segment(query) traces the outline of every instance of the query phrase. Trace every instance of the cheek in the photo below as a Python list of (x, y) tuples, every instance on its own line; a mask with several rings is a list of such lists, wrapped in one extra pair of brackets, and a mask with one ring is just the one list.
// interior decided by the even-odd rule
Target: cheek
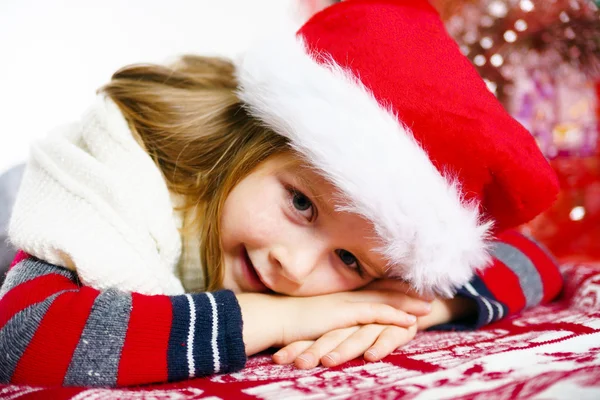
[(317, 274), (313, 274), (308, 281), (304, 283), (296, 295), (303, 296), (311, 296), (355, 290), (368, 284), (370, 280), (363, 279), (358, 276), (347, 276), (331, 266), (326, 268), (322, 268)]
[(242, 242), (250, 244), (255, 246), (264, 244), (280, 234), (284, 228), (284, 222), (281, 210), (281, 206), (278, 202), (279, 199), (269, 193), (264, 193), (259, 196), (254, 196), (250, 198), (242, 196), (236, 196), (236, 192), (231, 195), (225, 202), (221, 218), (221, 234), (224, 245), (231, 241)]

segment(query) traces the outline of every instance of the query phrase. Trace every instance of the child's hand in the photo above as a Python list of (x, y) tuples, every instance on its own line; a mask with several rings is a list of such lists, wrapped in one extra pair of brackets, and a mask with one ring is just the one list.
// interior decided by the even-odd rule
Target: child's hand
[(320, 364), (326, 367), (332, 367), (354, 359), (364, 354), (364, 360), (372, 362), (378, 361), (413, 339), (417, 331), (417, 326), (413, 325), (407, 328), (389, 325), (370, 324), (368, 325), (358, 326), (330, 331), (315, 341), (298, 341), (288, 345), (273, 355), (273, 361), (278, 364), (294, 364), (297, 368), (306, 369), (314, 368)]
[(314, 340), (331, 331), (338, 329), (371, 324), (392, 325), (398, 327), (410, 327), (416, 323), (416, 317), (402, 310), (407, 310), (421, 316), (427, 312), (428, 304), (420, 300), (413, 299), (392, 291), (361, 290), (353, 292), (346, 292), (310, 297), (292, 297), (254, 293), (244, 293), (237, 295), (242, 312), (243, 322), (243, 334), (247, 355), (251, 355), (270, 347), (282, 347), (298, 341)]
[(471, 316), (476, 314), (476, 305), (473, 300), (459, 296), (449, 299), (445, 299), (421, 296), (405, 282), (399, 280), (387, 279), (375, 281), (366, 286), (365, 289), (384, 290), (395, 290), (406, 296), (431, 301), (431, 311), (425, 315), (415, 315), (419, 316), (417, 325), (419, 330), (424, 330), (436, 325), (446, 323)]
[(476, 314), (476, 305), (475, 301), (461, 296), (457, 296), (451, 299), (435, 299), (431, 304), (431, 312), (424, 316), (419, 317), (417, 325), (419, 330), (424, 330), (433, 326), (454, 321), (471, 316)]
[[(418, 326), (403, 327), (378, 324), (369, 324), (362, 326), (358, 326), (330, 331), (316, 340), (301, 340), (290, 344), (278, 351), (273, 357), (274, 362), (281, 364), (288, 364), (293, 363), (300, 368), (312, 368), (317, 366), (321, 363), (328, 367), (334, 366), (350, 360), (364, 354), (366, 361), (377, 361), (388, 355), (400, 346), (404, 345), (414, 338)], [(399, 281), (383, 280), (374, 282), (365, 287), (352, 293), (357, 295), (363, 292), (373, 291), (384, 292), (396, 297), (395, 306), (416, 316), (422, 317), (428, 314), (430, 310), (429, 302), (422, 299), (405, 283)]]

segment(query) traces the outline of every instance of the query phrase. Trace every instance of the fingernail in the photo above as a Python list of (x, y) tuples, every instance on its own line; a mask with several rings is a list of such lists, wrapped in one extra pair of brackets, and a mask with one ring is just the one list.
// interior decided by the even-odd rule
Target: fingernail
[(377, 352), (375, 349), (370, 349), (364, 354), (369, 354), (371, 359), (378, 359)]
[(329, 359), (332, 364), (338, 364), (338, 361), (339, 357), (337, 353), (334, 352), (330, 353), (323, 357)]
[(315, 362), (314, 356), (310, 353), (305, 353), (299, 356), (298, 355), (298, 359), (302, 360), (305, 364), (309, 365), (313, 365)]
[(287, 354), (288, 353), (284, 350), (281, 350), (272, 355), (278, 358), (286, 358)]
[(410, 324), (414, 324), (416, 322), (417, 318), (413, 315), (408, 315), (407, 314), (406, 319)]

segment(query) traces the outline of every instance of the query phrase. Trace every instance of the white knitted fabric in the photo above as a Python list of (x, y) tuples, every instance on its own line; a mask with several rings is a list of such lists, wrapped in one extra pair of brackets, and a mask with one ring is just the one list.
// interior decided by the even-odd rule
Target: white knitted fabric
[(180, 222), (173, 209), (168, 189), (160, 172), (152, 160), (135, 141), (125, 119), (113, 101), (103, 96), (84, 114), (80, 121), (61, 128), (31, 146), (31, 154), (15, 204), (9, 227), (9, 240), (17, 247), (34, 256), (55, 264), (76, 270), (83, 283), (98, 289), (115, 288), (147, 294), (182, 294), (184, 290), (175, 273), (182, 247), (178, 226)]

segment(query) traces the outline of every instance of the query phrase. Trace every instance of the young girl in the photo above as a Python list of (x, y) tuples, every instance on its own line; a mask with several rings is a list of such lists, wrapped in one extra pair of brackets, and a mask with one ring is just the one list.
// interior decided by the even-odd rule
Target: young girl
[[(118, 71), (83, 118), (34, 144), (11, 220), (10, 239), (20, 251), (0, 292), (0, 369), (0, 381), (13, 383), (111, 386), (170, 381), (242, 369), (247, 356), (272, 347), (282, 347), (273, 360), (305, 368), (336, 365), (362, 354), (369, 361), (379, 360), (413, 337), (417, 328), (475, 328), (532, 305), (551, 300), (560, 290), (560, 275), (551, 258), (532, 241), (508, 229), (536, 215), (551, 203), (557, 191), (556, 179), (530, 135), (505, 112), (445, 32), (439, 17), (426, 1), (355, 1), (342, 2), (315, 16), (293, 37), (265, 42), (247, 52), (239, 65), (215, 58), (184, 57), (172, 66), (131, 66)], [(433, 294), (449, 297), (457, 291), (458, 297), (428, 301)]]

